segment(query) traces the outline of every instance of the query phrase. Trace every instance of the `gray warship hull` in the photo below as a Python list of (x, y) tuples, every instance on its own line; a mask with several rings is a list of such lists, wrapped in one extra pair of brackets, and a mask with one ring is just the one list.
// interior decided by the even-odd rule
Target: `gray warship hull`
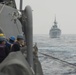
[(59, 29), (51, 29), (49, 34), (51, 38), (60, 38), (61, 34), (61, 30)]
[(6, 5), (2, 4), (0, 4), (0, 27), (3, 32), (7, 38), (8, 38), (13, 35), (14, 36), (16, 37), (18, 34), (22, 34), (22, 30), (21, 27), (22, 29), (21, 25), (22, 26), (19, 20), (17, 19), (16, 18), (16, 23), (14, 23), (14, 19), (13, 14), (14, 12), (18, 13), (19, 12), (15, 9)]
[[(13, 36), (17, 37), (18, 34), (23, 34), (25, 37), (26, 41), (27, 51), (24, 47), (24, 53), (23, 55), (21, 51), (17, 52), (13, 52), (9, 53), (9, 54), (1, 64), (0, 62), (0, 73), (2, 73), (6, 75), (43, 75), (43, 73), (42, 69), (41, 64), (36, 56), (34, 56), (33, 51), (33, 35), (32, 30), (33, 32), (32, 27), (33, 29), (32, 22), (32, 10), (30, 6), (26, 6), (24, 10), (22, 10), (20, 9), (19, 11), (16, 9), (15, 0), (1, 0), (0, 3), (0, 33), (2, 33), (7, 37), (5, 38), (9, 39), (9, 37)], [(27, 57), (23, 56), (25, 55), (27, 55)], [(21, 14), (18, 13), (21, 12)], [(23, 0), (19, 0), (21, 1)], [(26, 50), (26, 54), (25, 53)]]

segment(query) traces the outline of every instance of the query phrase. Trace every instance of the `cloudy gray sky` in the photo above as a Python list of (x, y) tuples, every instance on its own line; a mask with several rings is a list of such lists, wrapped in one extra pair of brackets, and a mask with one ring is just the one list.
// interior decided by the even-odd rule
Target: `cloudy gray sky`
[[(55, 16), (56, 13), (56, 16), (58, 24), (58, 27), (62, 30), (62, 34), (76, 34), (76, 0), (23, 0), (23, 9), (24, 9), (26, 5), (30, 5), (32, 7), (33, 13), (33, 27), (34, 31), (33, 29), (34, 34), (49, 34), (49, 31), (51, 27), (53, 24), (53, 23)], [(18, 8), (19, 6), (19, 1), (21, 0), (16, 0), (17, 4)]]

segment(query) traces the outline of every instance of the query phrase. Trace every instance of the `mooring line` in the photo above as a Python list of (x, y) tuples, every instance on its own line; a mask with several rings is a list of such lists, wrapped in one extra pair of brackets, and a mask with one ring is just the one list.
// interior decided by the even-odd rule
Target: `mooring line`
[(70, 66), (74, 66), (76, 69), (76, 65), (68, 62), (55, 57), (44, 53), (38, 52), (41, 54), (45, 56), (49, 57), (53, 59), (58, 60), (65, 63), (69, 64)]

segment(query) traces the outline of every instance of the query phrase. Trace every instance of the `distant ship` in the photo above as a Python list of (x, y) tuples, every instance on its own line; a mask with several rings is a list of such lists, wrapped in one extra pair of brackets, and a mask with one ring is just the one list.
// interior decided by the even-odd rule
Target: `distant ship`
[(60, 38), (61, 34), (61, 30), (58, 28), (56, 20), (56, 16), (55, 19), (54, 24), (51, 28), (49, 34), (51, 38)]

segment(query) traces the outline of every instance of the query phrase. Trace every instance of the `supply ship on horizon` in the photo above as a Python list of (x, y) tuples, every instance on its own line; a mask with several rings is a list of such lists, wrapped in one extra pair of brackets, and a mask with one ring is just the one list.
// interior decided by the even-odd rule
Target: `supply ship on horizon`
[(55, 19), (54, 24), (51, 28), (49, 34), (51, 38), (60, 38), (61, 34), (61, 30), (60, 30), (57, 25), (56, 16)]

